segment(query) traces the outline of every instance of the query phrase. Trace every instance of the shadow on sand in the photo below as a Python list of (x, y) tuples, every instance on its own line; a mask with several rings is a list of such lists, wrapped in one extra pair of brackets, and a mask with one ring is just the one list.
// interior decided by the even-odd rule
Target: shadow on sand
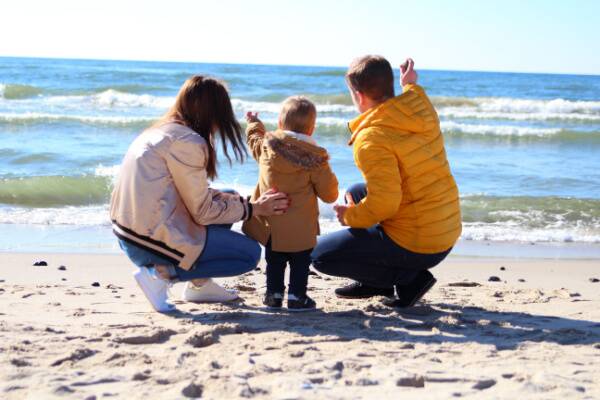
[[(580, 345), (600, 343), (600, 322), (515, 312), (492, 311), (472, 306), (460, 306), (444, 303), (434, 303), (397, 311), (371, 302), (362, 309), (328, 312), (320, 310), (302, 313), (268, 312), (263, 308), (246, 306), (242, 303), (224, 306), (222, 311), (205, 312), (198, 314), (182, 311), (171, 314), (174, 318), (187, 320), (191, 323), (214, 327), (217, 334), (277, 332), (281, 331), (294, 332), (304, 337), (289, 344), (297, 344), (321, 342), (362, 340), (371, 341), (390, 341), (408, 343), (477, 343), (495, 346), (497, 350), (509, 350), (517, 348), (522, 342), (545, 342), (566, 345)], [(217, 325), (234, 324), (234, 330), (218, 330)]]

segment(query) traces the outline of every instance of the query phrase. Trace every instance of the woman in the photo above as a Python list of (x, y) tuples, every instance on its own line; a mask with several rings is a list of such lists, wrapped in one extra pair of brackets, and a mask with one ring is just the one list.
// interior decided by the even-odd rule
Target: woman
[(233, 149), (236, 160), (243, 160), (245, 151), (243, 146), (241, 128), (234, 115), (226, 87), (218, 80), (201, 76), (194, 76), (186, 81), (178, 93), (174, 106), (155, 124), (136, 138), (124, 157), (119, 178), (112, 195), (110, 212), (114, 231), (122, 248), (138, 269), (134, 274), (135, 279), (155, 310), (166, 313), (174, 308), (168, 301), (168, 283), (175, 281), (187, 281), (182, 298), (189, 301), (225, 301), (236, 297), (209, 279), (213, 277), (233, 276), (245, 273), (255, 268), (260, 257), (260, 248), (257, 242), (229, 229), (232, 223), (250, 219), (253, 215), (266, 216), (283, 214), (289, 205), (286, 194), (268, 191), (254, 203), (234, 193), (229, 193), (209, 188), (209, 181), (217, 176), (216, 137), (221, 140), (224, 153), (229, 161), (228, 146)]

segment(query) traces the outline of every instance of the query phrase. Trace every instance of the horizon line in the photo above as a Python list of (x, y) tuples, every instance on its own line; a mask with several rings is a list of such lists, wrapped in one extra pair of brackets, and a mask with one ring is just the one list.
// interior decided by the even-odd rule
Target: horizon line
[[(152, 59), (129, 59), (107, 58), (64, 57), (32, 56), (22, 56), (0, 55), (0, 59), (4, 58), (19, 59), (33, 59), (75, 61), (103, 61), (126, 62), (159, 63), (186, 64), (228, 65), (272, 66), (291, 67), (306, 67), (329, 68), (347, 68), (347, 65), (327, 65), (305, 64), (254, 63), (232, 62), (202, 61), (166, 60)], [(444, 68), (440, 69), (432, 68), (419, 68), (416, 70), (431, 71), (454, 72), (494, 73), (511, 74), (559, 75), (574, 76), (600, 76), (600, 73), (550, 72), (512, 71), (507, 70), (455, 69), (448, 69)], [(393, 68), (395, 70), (400, 68)]]

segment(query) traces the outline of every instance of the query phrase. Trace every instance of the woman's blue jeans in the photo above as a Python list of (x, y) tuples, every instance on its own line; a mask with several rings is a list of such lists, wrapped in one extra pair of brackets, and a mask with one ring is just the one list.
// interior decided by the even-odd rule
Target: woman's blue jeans
[(219, 226), (207, 226), (207, 238), (203, 252), (189, 271), (174, 265), (169, 261), (134, 244), (119, 239), (120, 246), (135, 265), (142, 267), (152, 267), (156, 265), (162, 265), (170, 267), (172, 279), (180, 281), (189, 281), (194, 279), (237, 276), (248, 272), (254, 269), (260, 260), (261, 250), (257, 242), (241, 234)]
[(129, 242), (119, 239), (120, 246), (134, 264), (140, 267), (152, 267), (156, 265), (163, 265), (170, 268), (172, 280), (189, 281), (194, 279), (237, 276), (248, 272), (254, 269), (260, 260), (261, 250), (258, 242), (242, 234), (230, 230), (231, 225), (209, 225), (207, 229), (207, 237), (203, 251), (190, 270), (186, 270), (159, 256)]

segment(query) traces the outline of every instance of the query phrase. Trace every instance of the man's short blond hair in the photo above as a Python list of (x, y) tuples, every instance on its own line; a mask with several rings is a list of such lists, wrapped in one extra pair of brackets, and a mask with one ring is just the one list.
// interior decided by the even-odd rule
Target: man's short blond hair
[(280, 114), (279, 119), (282, 129), (307, 134), (311, 133), (315, 124), (317, 112), (314, 104), (304, 96), (293, 96), (284, 100)]

